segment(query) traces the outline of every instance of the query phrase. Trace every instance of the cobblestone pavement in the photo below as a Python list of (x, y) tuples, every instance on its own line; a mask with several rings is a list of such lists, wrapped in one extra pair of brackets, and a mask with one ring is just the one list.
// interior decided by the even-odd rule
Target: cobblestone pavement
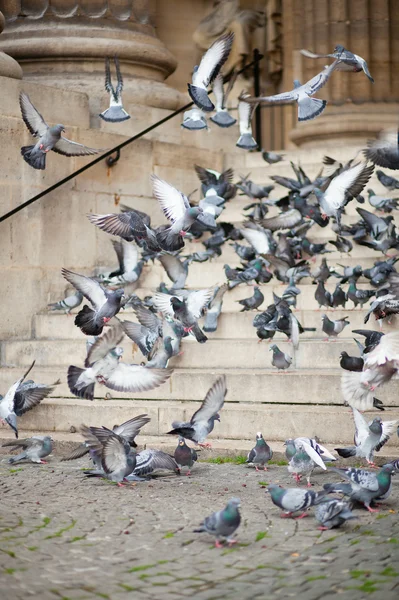
[[(377, 516), (362, 509), (355, 510), (358, 517), (339, 530), (320, 532), (313, 515), (303, 520), (280, 519), (278, 509), (272, 504), (264, 486), (271, 482), (292, 485), (285, 466), (271, 465), (268, 472), (257, 473), (244, 465), (201, 463), (194, 466), (192, 477), (169, 475), (122, 489), (102, 480), (84, 478), (81, 470), (88, 462), (61, 463), (53, 457), (51, 464), (40, 466), (25, 464), (16, 467), (0, 462), (1, 515), (0, 534), (1, 596), (3, 600), (36, 599), (72, 599), (121, 598), (176, 600), (187, 597), (199, 600), (289, 598), (332, 600), (337, 593), (341, 599), (356, 600), (367, 597), (388, 600), (399, 597), (399, 481), (394, 482), (393, 492)], [(211, 536), (192, 533), (203, 517), (221, 507), (232, 496), (241, 497), (242, 523), (238, 531), (239, 544), (229, 549), (215, 549)], [(337, 480), (337, 474), (315, 473), (314, 478), (315, 488), (330, 480)]]

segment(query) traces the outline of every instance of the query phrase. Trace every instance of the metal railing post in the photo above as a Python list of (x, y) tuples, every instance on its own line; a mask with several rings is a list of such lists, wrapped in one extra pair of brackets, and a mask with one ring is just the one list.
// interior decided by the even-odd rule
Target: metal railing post
[[(259, 98), (260, 94), (260, 73), (259, 64), (261, 55), (258, 49), (256, 47), (253, 52), (254, 74), (254, 96)], [(258, 145), (257, 149), (259, 152), (262, 148), (262, 114), (260, 105), (257, 105), (255, 111), (255, 139)]]

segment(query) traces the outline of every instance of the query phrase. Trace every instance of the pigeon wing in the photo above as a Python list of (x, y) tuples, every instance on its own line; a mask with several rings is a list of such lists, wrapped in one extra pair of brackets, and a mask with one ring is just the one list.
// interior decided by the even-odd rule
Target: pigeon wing
[(159, 292), (156, 292), (153, 298), (154, 305), (158, 311), (162, 312), (163, 314), (168, 315), (174, 319), (174, 314), (172, 306), (170, 301), (172, 297), (176, 297), (182, 300), (181, 296), (175, 294), (173, 296)]
[(333, 54), (317, 54), (312, 52), (305, 49), (301, 49), (300, 52), (303, 56), (310, 58), (327, 58), (332, 57), (330, 58), (335, 58)]
[(105, 383), (106, 387), (121, 392), (139, 392), (151, 390), (159, 386), (167, 380), (172, 375), (173, 371), (169, 369), (163, 369), (147, 368), (143, 366), (123, 363), (119, 362), (117, 366), (109, 377)]
[(98, 337), (95, 343), (90, 348), (85, 363), (86, 368), (93, 365), (96, 362), (104, 358), (113, 349), (120, 344), (124, 336), (124, 332), (121, 325), (119, 324), (111, 327), (100, 337)]
[(104, 290), (98, 282), (91, 278), (75, 273), (62, 267), (61, 272), (65, 279), (79, 291), (90, 301), (95, 309), (98, 311), (107, 300)]
[(350, 168), (333, 178), (324, 195), (324, 198), (329, 207), (336, 211), (344, 205), (346, 199), (346, 195), (355, 196), (359, 195), (365, 186), (371, 175), (374, 168), (373, 166), (369, 167), (364, 163), (360, 163)]
[(268, 238), (264, 230), (259, 227), (255, 229), (251, 227), (251, 228), (240, 229), (240, 232), (246, 241), (253, 247), (257, 254), (268, 254), (270, 251), (270, 246)]
[(158, 201), (166, 217), (173, 223), (178, 220), (183, 218), (186, 210), (190, 207), (188, 200), (185, 195), (169, 184), (155, 175), (152, 174), (153, 194)]
[(225, 374), (224, 376), (219, 377), (209, 390), (201, 406), (193, 415), (190, 422), (193, 425), (202, 421), (206, 422), (213, 416), (220, 411), (223, 406), (225, 397), (227, 393), (226, 380)]
[(14, 411), (17, 416), (20, 416), (36, 406), (46, 397), (53, 392), (55, 388), (54, 386), (36, 385), (30, 387), (22, 385), (17, 390), (14, 397)]
[(148, 449), (142, 451), (136, 455), (136, 466), (134, 472), (135, 475), (140, 476), (144, 476), (158, 469), (162, 469), (176, 471), (178, 470), (178, 466), (174, 458), (170, 455), (160, 450), (152, 449)]
[(113, 428), (114, 433), (122, 437), (130, 443), (134, 441), (135, 437), (137, 436), (140, 431), (142, 427), (151, 421), (147, 414), (142, 414), (127, 421)]
[(53, 151), (59, 154), (66, 156), (75, 156), (94, 155), (106, 151), (106, 149), (94, 149), (73, 141), (61, 136), (60, 140), (57, 142), (53, 148)]
[(204, 308), (206, 307), (213, 296), (214, 292), (214, 288), (208, 288), (195, 291), (190, 294), (187, 300), (187, 308), (190, 313), (195, 319), (199, 319), (202, 315)]
[(42, 116), (33, 105), (29, 97), (26, 93), (22, 92), (20, 94), (19, 101), (23, 120), (26, 126), (31, 134), (36, 137), (40, 137), (44, 135), (48, 129), (48, 125), (44, 120)]
[(123, 79), (122, 74), (120, 68), (119, 59), (116, 57), (114, 57), (114, 62), (116, 71), (117, 79), (116, 95), (119, 98), (123, 90)]
[(265, 229), (269, 229), (273, 231), (280, 229), (290, 229), (299, 223), (302, 219), (302, 215), (298, 210), (293, 208), (274, 217), (262, 220), (262, 224)]
[(169, 278), (172, 282), (176, 282), (180, 276), (185, 275), (185, 270), (181, 262), (178, 257), (171, 254), (164, 253), (166, 254), (159, 254), (158, 258), (165, 270)]
[(107, 438), (103, 445), (102, 460), (102, 465), (105, 473), (109, 473), (121, 470), (127, 466), (127, 455), (126, 448), (120, 436), (113, 434)]
[(93, 214), (88, 214), (87, 216), (90, 222), (109, 234), (119, 236), (123, 238), (127, 238), (133, 235), (140, 237), (146, 237), (146, 229), (142, 218), (135, 210), (118, 214), (107, 214), (103, 215)]
[(355, 427), (355, 442), (356, 446), (360, 446), (364, 444), (369, 436), (370, 432), (369, 430), (369, 426), (367, 422), (361, 414), (356, 408), (352, 407), (353, 414)]
[(200, 64), (193, 74), (193, 84), (206, 88), (215, 78), (226, 61), (230, 53), (230, 52), (234, 38), (234, 33), (229, 33), (222, 36), (215, 41), (202, 57)]
[(324, 462), (318, 453), (312, 448), (310, 444), (309, 444), (303, 440), (302, 439), (301, 444), (307, 455), (320, 467), (324, 470), (326, 470), (326, 466), (325, 466)]
[(389, 361), (393, 361), (397, 362), (399, 368), (399, 332), (395, 331), (396, 332), (389, 333), (382, 336), (377, 346), (370, 352), (364, 355), (365, 367), (370, 368), (380, 366)]

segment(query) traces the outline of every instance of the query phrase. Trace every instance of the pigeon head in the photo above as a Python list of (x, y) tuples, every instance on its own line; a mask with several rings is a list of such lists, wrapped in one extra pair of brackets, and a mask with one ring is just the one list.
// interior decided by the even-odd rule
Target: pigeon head
[(170, 300), (170, 302), (174, 310), (182, 308), (184, 304), (184, 302), (180, 300), (180, 299), (176, 297), (172, 297)]
[(340, 355), (341, 360), (343, 358), (347, 358), (349, 356), (347, 352), (346, 351), (342, 351)]
[(273, 352), (277, 349), (277, 345), (276, 344), (272, 344), (269, 348), (269, 351), (273, 351)]
[(195, 219), (196, 218), (202, 213), (203, 213), (203, 209), (200, 207), (192, 207), (187, 210), (188, 216)]
[(63, 132), (65, 132), (65, 126), (61, 124), (58, 124), (53, 127), (50, 128), (51, 133), (60, 134)]
[(395, 468), (394, 464), (390, 463), (387, 463), (381, 467), (381, 470), (386, 472), (388, 473), (392, 473), (395, 469)]
[(338, 53), (342, 53), (345, 49), (342, 45), (338, 45), (334, 48), (334, 52)]
[(372, 422), (369, 428), (372, 433), (380, 435), (382, 431), (382, 422), (381, 418), (375, 418)]
[(185, 438), (181, 436), (179, 436), (178, 441), (178, 445), (180, 446), (184, 446), (185, 444)]
[(227, 508), (239, 508), (241, 504), (240, 499), (236, 498), (232, 498), (228, 501), (226, 509)]
[(263, 436), (261, 432), (259, 432), (256, 434), (256, 438), (259, 439), (263, 439)]
[(219, 413), (216, 413), (213, 417), (213, 419), (219, 421), (220, 423), (220, 417)]

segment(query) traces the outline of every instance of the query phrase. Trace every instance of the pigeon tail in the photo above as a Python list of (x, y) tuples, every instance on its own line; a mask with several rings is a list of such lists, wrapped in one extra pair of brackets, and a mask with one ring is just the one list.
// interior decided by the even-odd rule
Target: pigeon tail
[(26, 452), (25, 451), (15, 456), (10, 458), (8, 461), (9, 464), (14, 464), (14, 463), (24, 459), (27, 458)]
[(94, 317), (96, 311), (90, 309), (86, 304), (81, 311), (77, 315), (74, 322), (76, 326), (80, 328), (83, 333), (90, 336), (96, 336), (100, 335), (104, 326), (96, 324)]
[(341, 493), (346, 495), (350, 495), (352, 492), (352, 485), (349, 483), (334, 483), (330, 484), (324, 484), (323, 489), (329, 493)]
[(195, 337), (198, 343), (205, 343), (208, 339), (206, 335), (203, 332), (197, 323), (193, 326), (192, 326), (191, 330)]
[(348, 458), (354, 456), (356, 456), (356, 448), (354, 445), (353, 447), (347, 448), (337, 448), (335, 449), (339, 455), (340, 456), (344, 458)]
[(93, 400), (94, 396), (94, 392), (95, 382), (83, 387), (76, 388), (77, 381), (81, 375), (85, 370), (72, 365), (68, 369), (67, 380), (69, 389), (75, 396), (86, 399)]
[(182, 236), (173, 232), (170, 227), (169, 227), (161, 231), (158, 231), (156, 235), (159, 246), (164, 250), (169, 252), (172, 251), (177, 251), (184, 247), (184, 241)]
[(236, 144), (237, 147), (245, 149), (252, 149), (257, 148), (258, 145), (254, 139), (251, 134), (247, 133), (246, 134), (240, 135), (240, 136)]
[(202, 119), (199, 119), (185, 118), (181, 124), (182, 127), (189, 130), (197, 130), (208, 129), (206, 121)]
[(211, 214), (207, 213), (202, 213), (199, 217), (197, 221), (208, 228), (209, 229), (215, 232), (217, 228), (217, 224), (214, 217)]
[(11, 427), (15, 434), (15, 437), (18, 438), (18, 434), (17, 423), (16, 415), (15, 413), (11, 413), (5, 419), (9, 426)]
[(196, 105), (203, 110), (207, 112), (212, 112), (215, 108), (214, 104), (211, 101), (206, 90), (198, 87), (188, 83), (188, 92), (191, 98)]
[(46, 153), (39, 150), (34, 151), (36, 145), (32, 145), (28, 146), (23, 146), (21, 149), (21, 154), (26, 162), (31, 166), (36, 169), (41, 170), (45, 170), (46, 160)]
[(108, 122), (121, 122), (127, 120), (131, 118), (129, 114), (125, 111), (123, 107), (119, 106), (111, 106), (106, 110), (99, 114), (99, 117)]
[(328, 101), (314, 98), (306, 98), (298, 102), (298, 121), (304, 121), (313, 119), (319, 115), (325, 110)]
[(203, 331), (208, 332), (213, 332), (217, 330), (218, 316), (216, 313), (207, 312), (205, 319), (205, 322), (203, 327)]
[(209, 119), (220, 127), (225, 128), (226, 128), (230, 127), (235, 124), (237, 120), (230, 115), (227, 111), (222, 111), (218, 112)]
[(178, 435), (183, 437), (187, 439), (192, 439), (193, 430), (192, 427), (187, 426), (185, 427), (176, 427), (167, 433), (167, 435)]

